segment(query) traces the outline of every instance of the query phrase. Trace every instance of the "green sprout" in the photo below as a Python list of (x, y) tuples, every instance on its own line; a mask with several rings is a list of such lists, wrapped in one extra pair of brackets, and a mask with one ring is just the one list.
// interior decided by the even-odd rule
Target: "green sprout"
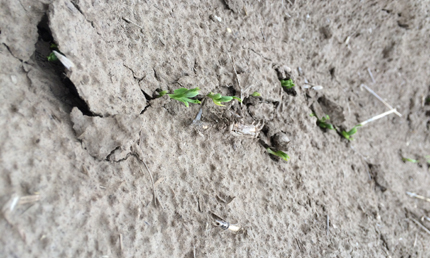
[(313, 113), (312, 113), (308, 116), (313, 117), (317, 116)]
[(285, 160), (286, 161), (288, 161), (290, 157), (285, 153), (282, 151), (276, 151), (276, 152), (272, 150), (269, 148), (267, 148), (268, 153), (272, 154), (273, 155), (277, 156)]
[(56, 55), (55, 55), (53, 51), (55, 50), (56, 51), (61, 53), (58, 48), (58, 47), (55, 43), (51, 43), (50, 48), (52, 51), (47, 57), (48, 61), (51, 62), (58, 61), (58, 59)]
[(159, 92), (159, 96), (157, 98), (164, 96), (168, 91), (166, 90)]
[(317, 120), (317, 124), (320, 128), (332, 130), (336, 130), (335, 129), (332, 124), (328, 123), (325, 122), (330, 119), (328, 115), (327, 115), (323, 117), (322, 118)]
[(48, 56), (47, 58), (49, 62), (59, 61), (58, 60), (58, 59), (56, 55), (55, 56), (54, 52), (51, 52)]
[(361, 124), (360, 124), (356, 126), (355, 126), (349, 131), (348, 132), (344, 131), (341, 132), (342, 136), (348, 140), (353, 140), (353, 138), (351, 136), (355, 134), (357, 132), (357, 128), (361, 126)]
[(191, 99), (199, 94), (199, 88), (189, 89), (183, 88), (179, 88), (181, 89), (176, 89), (173, 94), (168, 94), (169, 97), (176, 100), (180, 101), (184, 103), (187, 108), (189, 105), (188, 103), (200, 104), (201, 103), (200, 101), (195, 99)]
[(293, 81), (291, 80), (293, 79), (289, 79), (287, 80), (280, 80), (282, 86), (286, 88), (286, 89), (290, 89), (294, 87), (295, 85)]
[(426, 155), (425, 158), (427, 163), (430, 165), (430, 155)]
[(262, 95), (258, 92), (256, 90), (253, 94), (252, 92), (252, 96), (256, 97), (260, 97)]
[(239, 97), (231, 96), (222, 96), (222, 95), (218, 93), (219, 94), (213, 94), (211, 91), (207, 96), (212, 99), (215, 104), (219, 106), (225, 106), (220, 103), (225, 102), (229, 102), (233, 100), (234, 99), (238, 100), (239, 102), (243, 102), (242, 101)]
[(418, 160), (408, 158), (402, 157), (402, 161), (406, 163), (406, 162), (417, 163), (418, 163)]

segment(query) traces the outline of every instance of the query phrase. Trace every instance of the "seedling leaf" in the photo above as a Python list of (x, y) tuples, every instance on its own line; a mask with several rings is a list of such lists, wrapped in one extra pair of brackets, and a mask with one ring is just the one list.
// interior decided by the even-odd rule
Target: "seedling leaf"
[(163, 96), (169, 91), (165, 90), (160, 92), (159, 91), (159, 95), (158, 98)]
[(262, 95), (258, 92), (256, 90), (253, 94), (252, 92), (252, 96), (257, 97), (261, 96)]
[(280, 80), (282, 86), (288, 88), (286, 89), (290, 89), (294, 87), (295, 85), (293, 81), (291, 80), (293, 79), (289, 79), (287, 80)]
[(417, 160), (408, 158), (402, 157), (402, 161), (405, 162), (417, 163), (419, 161)]
[(234, 99), (239, 100), (237, 101), (241, 102), (243, 101), (239, 98), (234, 96), (222, 96), (222, 95), (218, 93), (219, 94), (214, 94), (211, 92), (207, 95), (207, 97), (211, 98), (216, 105), (221, 106), (225, 106), (220, 103), (227, 102), (229, 102), (233, 100)]
[(187, 108), (189, 105), (188, 103), (200, 104), (201, 103), (199, 100), (191, 99), (199, 94), (199, 88), (189, 89), (183, 88), (179, 88), (181, 89), (176, 89), (173, 94), (168, 94), (170, 98), (180, 101), (184, 103)]
[(350, 137), (355, 134), (356, 132), (357, 134), (357, 130), (359, 126), (360, 128), (361, 124), (358, 125), (354, 126), (350, 131), (346, 132), (347, 131), (342, 131), (341, 133), (344, 137), (345, 138), (349, 140), (351, 140), (354, 138)]
[(325, 122), (330, 119), (328, 115), (326, 115), (321, 118), (322, 119), (317, 120), (317, 124), (319, 127), (324, 129), (335, 130), (334, 126), (332, 124)]
[(277, 156), (285, 160), (286, 161), (288, 161), (290, 157), (285, 153), (282, 151), (276, 151), (276, 152), (272, 150), (269, 148), (267, 148), (268, 153), (272, 154), (273, 155)]
[(51, 52), (48, 56), (47, 58), (49, 62), (59, 61), (58, 60), (58, 59), (56, 55), (55, 56), (54, 52)]

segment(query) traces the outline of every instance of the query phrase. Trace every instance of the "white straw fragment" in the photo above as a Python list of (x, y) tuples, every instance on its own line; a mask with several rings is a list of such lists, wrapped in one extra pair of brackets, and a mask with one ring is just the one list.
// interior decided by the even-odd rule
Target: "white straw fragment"
[(367, 70), (373, 82), (374, 84), (375, 82), (375, 80), (369, 68)]
[(53, 52), (55, 55), (65, 67), (69, 70), (74, 67), (74, 66), (73, 62), (69, 59), (65, 57), (65, 56), (54, 50)]
[(368, 123), (374, 121), (383, 117), (390, 114), (395, 112), (397, 110), (393, 109), (392, 110), (385, 112), (379, 115), (373, 117), (365, 121), (360, 123), (361, 126), (363, 126)]
[[(385, 105), (390, 109), (394, 109), (393, 107), (384, 100), (371, 89), (367, 86), (363, 84), (361, 84), (361, 87), (364, 87), (367, 91), (373, 95)], [(400, 117), (403, 115), (401, 114), (400, 114), (396, 109), (394, 113)]]
[(317, 85), (319, 86), (313, 86), (312, 89), (316, 91), (319, 91), (323, 89), (323, 86)]

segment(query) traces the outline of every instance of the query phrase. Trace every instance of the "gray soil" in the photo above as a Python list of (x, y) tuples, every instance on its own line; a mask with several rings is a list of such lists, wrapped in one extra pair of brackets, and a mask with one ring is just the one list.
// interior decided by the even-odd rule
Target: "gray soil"
[[(253, 1), (249, 0), (181, 1), (20, 0), (0, 0), (0, 257), (430, 257), (430, 202), (408, 196), (406, 191), (430, 198), (430, 174), (426, 156), (430, 154), (430, 46), (430, 7), (426, 0), (346, 1)], [(202, 105), (185, 105), (166, 96), (156, 98), (160, 90), (172, 92), (180, 87), (200, 89), (199, 100), (210, 92), (243, 98), (242, 105), (235, 100), (220, 108), (207, 99)], [(389, 109), (361, 86), (363, 83), (373, 90), (403, 115), (391, 114), (360, 128), (351, 142), (341, 137), (340, 132)], [(47, 62), (52, 42), (74, 65), (69, 71), (59, 62)], [(238, 134), (236, 125), (254, 125), (262, 131), (249, 137)], [(317, 119), (327, 114), (337, 130), (323, 130), (317, 126)], [(267, 153), (266, 147), (286, 152), (291, 158), (288, 162)], [(223, 230), (215, 220), (241, 225), (239, 231)], [(283, 90), (279, 79), (292, 78), (296, 85), (292, 90)], [(192, 123), (201, 107), (202, 119)], [(402, 161), (403, 157), (415, 159), (416, 163)], [(319, 85), (324, 89), (316, 91), (311, 87)], [(250, 96), (256, 90), (262, 97)]]

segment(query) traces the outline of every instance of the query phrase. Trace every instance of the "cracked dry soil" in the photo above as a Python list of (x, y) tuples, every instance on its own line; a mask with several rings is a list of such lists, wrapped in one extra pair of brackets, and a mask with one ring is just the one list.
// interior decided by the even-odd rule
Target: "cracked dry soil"
[[(249, 1), (245, 0), (187, 1), (22, 0), (16, 1), (0, 0), (0, 257), (430, 257), (429, 236), (422, 227), (430, 228), (430, 203), (407, 196), (406, 191), (430, 197), (430, 175), (425, 156), (430, 154), (430, 67), (428, 62), (430, 55), (430, 6), (424, 1), (340, 1)], [(244, 102), (218, 107), (208, 101), (203, 106), (202, 120), (209, 128), (205, 129), (189, 126), (199, 111), (200, 105), (186, 106), (167, 97), (157, 98), (157, 91), (181, 88), (201, 88), (202, 95), (212, 92), (243, 97)], [(349, 128), (388, 109), (361, 87), (362, 83), (371, 88), (401, 113), (402, 118), (393, 114), (361, 128), (350, 143), (333, 131), (323, 131), (316, 125), (317, 117), (328, 114), (337, 128)], [(239, 118), (245, 123), (265, 121), (258, 139), (229, 135), (228, 125)], [(76, 65), (70, 72), (59, 63), (46, 62), (52, 43)], [(222, 229), (214, 224), (214, 215), (243, 228), (237, 233)], [(266, 153), (267, 146), (283, 149), (291, 158), (287, 163)], [(290, 76), (296, 84), (293, 92), (284, 91), (278, 80)], [(307, 90), (305, 85), (323, 85), (323, 91)], [(403, 163), (402, 157), (417, 159), (418, 163)], [(256, 90), (262, 97), (250, 96)]]

